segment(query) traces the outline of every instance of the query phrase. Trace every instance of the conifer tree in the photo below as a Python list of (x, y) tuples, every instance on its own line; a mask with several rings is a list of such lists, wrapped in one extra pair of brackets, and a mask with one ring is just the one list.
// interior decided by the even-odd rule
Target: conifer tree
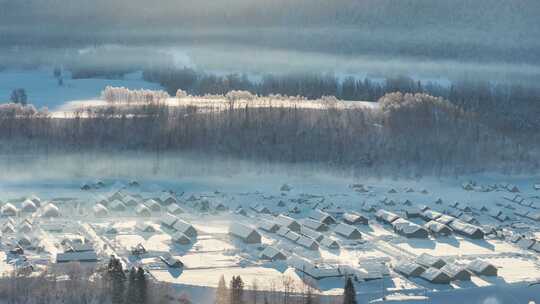
[(343, 304), (357, 304), (356, 298), (356, 294), (354, 286), (352, 281), (350, 277), (348, 277), (345, 285), (344, 292), (344, 297)]

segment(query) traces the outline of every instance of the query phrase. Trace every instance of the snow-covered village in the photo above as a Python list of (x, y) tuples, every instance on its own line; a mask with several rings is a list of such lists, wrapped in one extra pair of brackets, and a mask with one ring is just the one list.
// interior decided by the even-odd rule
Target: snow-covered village
[(174, 181), (138, 180), (94, 180), (77, 183), (57, 183), (35, 184), (25, 196), (15, 184), (3, 190), (1, 211), (2, 217), (2, 271), (33, 276), (62, 265), (78, 264), (79, 270), (104, 268), (115, 256), (125, 269), (142, 268), (151, 280), (166, 283), (167, 288), (197, 303), (209, 303), (215, 300), (215, 293), (207, 290), (217, 288), (222, 275), (227, 282), (234, 276), (240, 276), (247, 290), (255, 290), (258, 301), (280, 301), (287, 296), (293, 302), (309, 293), (323, 303), (334, 303), (333, 296), (343, 294), (344, 279), (351, 278), (359, 298), (366, 302), (383, 301), (435, 302), (459, 295), (472, 299), (488, 293), (504, 301), (515, 298), (522, 302), (537, 299), (540, 276), (540, 209), (539, 186), (526, 179), (513, 179), (511, 183), (486, 180), (403, 182), (370, 179), (350, 181), (325, 177), (286, 178), (282, 185), (276, 176), (258, 176), (260, 180), (212, 181), (181, 179)]
[(411, 304), (540, 304), (540, 60), (540, 2), (536, 0), (196, 0), (0, 0), (0, 304)]

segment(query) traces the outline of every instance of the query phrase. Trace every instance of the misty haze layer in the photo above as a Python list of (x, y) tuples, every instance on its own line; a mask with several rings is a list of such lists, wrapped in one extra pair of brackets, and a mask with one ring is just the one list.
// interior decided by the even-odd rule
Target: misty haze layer
[[(117, 0), (111, 1), (76, 1), (30, 0), (26, 1), (0, 1), (0, 65), (52, 65), (117, 66), (121, 69), (137, 69), (149, 65), (169, 65), (190, 66), (214, 72), (276, 73), (293, 71), (326, 72), (349, 74), (419, 74), (426, 77), (485, 77), (489, 80), (506, 81), (522, 78), (530, 82), (539, 76), (540, 50), (539, 2), (530, 0), (514, 1), (485, 0), (433, 1), (415, 0), (397, 1), (393, 0), (283, 1), (249, 1), (245, 0), (195, 1), (163, 0), (158, 2)], [(96, 47), (100, 50), (106, 46), (106, 54), (101, 51), (94, 58), (89, 58), (87, 51)], [(110, 46), (121, 48), (120, 52), (110, 50)], [(165, 55), (171, 60), (161, 60)]]

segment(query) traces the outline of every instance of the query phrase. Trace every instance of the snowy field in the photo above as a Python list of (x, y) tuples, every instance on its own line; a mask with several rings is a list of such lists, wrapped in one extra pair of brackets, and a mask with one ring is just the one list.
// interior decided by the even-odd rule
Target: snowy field
[[(390, 301), (422, 302), (429, 299), (437, 303), (451, 303), (452, 293), (467, 295), (480, 303), (492, 297), (496, 303), (507, 303), (506, 299), (540, 300), (538, 288), (527, 284), (540, 281), (540, 260), (534, 242), (539, 242), (540, 224), (534, 217), (540, 210), (540, 190), (535, 190), (539, 177), (490, 177), (473, 176), (462, 179), (423, 179), (415, 181), (376, 179), (356, 180), (325, 175), (307, 176), (247, 175), (234, 178), (141, 179), (130, 185), (130, 180), (103, 179), (103, 185), (83, 179), (25, 179), (0, 182), (0, 199), (2, 203), (2, 228), (12, 224), (14, 231), (1, 231), (0, 267), (3, 273), (32, 265), (34, 271), (56, 264), (59, 254), (66, 251), (66, 244), (73, 244), (80, 238), (94, 249), (101, 264), (112, 254), (119, 256), (126, 267), (141, 265), (155, 278), (196, 294), (203, 288), (216, 287), (220, 276), (241, 275), (249, 288), (256, 279), (259, 290), (277, 290), (290, 283), (298, 293), (310, 285), (322, 294), (330, 296), (342, 293), (344, 275), (354, 275), (359, 297), (375, 301), (383, 295)], [(259, 229), (262, 220), (277, 221), (275, 215), (286, 215), (304, 225), (304, 220), (313, 216), (315, 210), (322, 210), (341, 224), (344, 212), (355, 211), (366, 216), (370, 223), (353, 225), (361, 234), (361, 239), (350, 239), (337, 232), (337, 224), (330, 224), (320, 234), (338, 244), (339, 248), (328, 249), (322, 243), (313, 251), (278, 233)], [(484, 238), (477, 239), (454, 232), (448, 236), (430, 235), (426, 238), (406, 237), (395, 232), (391, 225), (376, 220), (375, 212), (381, 208), (406, 219), (406, 211), (421, 209), (438, 211), (470, 223), (485, 232)], [(420, 277), (408, 277), (396, 270), (395, 265), (402, 260), (414, 261), (423, 253), (444, 259), (445, 263), (465, 266), (476, 258), (492, 264), (497, 270), (497, 276), (471, 275), (470, 280), (452, 280), (448, 283), (434, 283)], [(171, 206), (177, 206), (182, 212), (174, 215), (195, 228), (196, 235), (188, 237), (188, 243), (176, 243), (173, 239), (178, 229), (162, 224), (166, 214), (172, 212)], [(228, 234), (232, 223), (239, 223), (261, 235), (260, 244), (246, 244), (239, 238)], [(316, 278), (311, 275), (325, 271), (305, 272), (291, 261), (292, 256), (333, 274)], [(271, 261), (260, 258), (261, 251), (269, 246), (279, 249), (288, 259)], [(184, 263), (182, 268), (170, 268), (160, 258), (168, 254)], [(24, 237), (30, 244), (23, 244), (24, 255), (10, 253)], [(25, 210), (30, 195), (40, 202), (34, 211)], [(104, 204), (106, 212), (100, 215), (94, 209), (97, 203)], [(409, 221), (422, 225), (427, 221), (421, 217), (412, 217)], [(147, 206), (149, 213), (136, 213), (139, 204)], [(145, 248), (145, 253), (134, 254), (133, 249), (139, 245)], [(58, 208), (58, 214), (49, 214), (51, 203)], [(524, 200), (520, 203), (507, 200), (517, 195)], [(533, 243), (514, 242), (517, 235)], [(493, 217), (500, 210), (506, 217), (501, 220)], [(124, 210), (117, 210), (116, 201), (124, 202)], [(453, 205), (459, 201), (464, 212)], [(31, 229), (23, 228), (25, 222), (31, 223)], [(11, 206), (17, 211), (12, 215), (8, 214)], [(462, 184), (470, 179), (477, 184)], [(155, 207), (149, 199), (158, 202)]]
[(62, 86), (58, 86), (58, 80), (54, 77), (52, 68), (43, 68), (42, 69), (24, 70), (0, 70), (0, 102), (8, 102), (13, 89), (24, 88), (28, 97), (28, 102), (39, 108), (46, 107), (53, 111), (62, 105), (69, 102), (80, 100), (91, 100), (99, 97), (103, 89), (107, 86), (119, 86), (134, 89), (162, 89), (159, 85), (142, 80), (142, 72), (128, 74), (122, 79), (102, 79), (98, 78), (84, 79), (72, 79), (69, 72), (64, 71), (63, 82)]

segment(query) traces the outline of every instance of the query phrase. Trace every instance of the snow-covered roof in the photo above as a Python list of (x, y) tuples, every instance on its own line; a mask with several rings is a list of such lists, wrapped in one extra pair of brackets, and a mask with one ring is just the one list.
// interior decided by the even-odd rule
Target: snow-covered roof
[(43, 217), (56, 217), (60, 216), (59, 208), (52, 203), (50, 203), (43, 207), (42, 214)]
[(437, 211), (433, 210), (429, 209), (431, 210), (426, 210), (422, 212), (422, 217), (427, 220), (436, 220), (441, 217), (443, 216), (443, 214)]
[(280, 236), (285, 237), (290, 230), (291, 229), (286, 228), (285, 226), (281, 226), (276, 232), (276, 234)]
[(97, 255), (95, 251), (85, 251), (83, 252), (72, 252), (58, 253), (56, 257), (56, 259), (57, 263), (72, 262), (95, 262), (98, 260)]
[(245, 241), (255, 242), (260, 243), (261, 239), (261, 235), (254, 229), (246, 225), (236, 222), (232, 222), (229, 227), (229, 233), (244, 240)]
[(146, 206), (142, 204), (138, 204), (135, 208), (135, 212), (139, 215), (145, 215), (147, 216), (151, 214), (150, 209)]
[(342, 275), (339, 268), (333, 267), (327, 267), (314, 265), (313, 263), (308, 260), (295, 255), (293, 255), (287, 260), (287, 264), (291, 267), (295, 268), (295, 269), (304, 273), (316, 279), (320, 279), (332, 277), (341, 277)]
[(364, 215), (359, 213), (353, 212), (348, 212), (343, 214), (343, 221), (348, 224), (367, 224), (368, 222), (368, 218)]
[(139, 199), (136, 198), (130, 195), (126, 195), (122, 200), (126, 205), (131, 206), (137, 205), (139, 203)]
[(493, 265), (483, 260), (477, 259), (475, 259), (467, 265), (467, 269), (477, 274), (482, 275), (497, 275), (497, 268)]
[(166, 204), (170, 204), (175, 203), (177, 202), (176, 198), (171, 194), (167, 192), (163, 192), (159, 197), (159, 199), (162, 203)]
[(116, 200), (112, 200), (109, 204), (109, 207), (113, 210), (117, 211), (121, 211), (126, 209), (126, 205), (121, 201), (117, 199), (114, 199)]
[(311, 238), (317, 241), (319, 241), (324, 237), (323, 234), (320, 233), (305, 226), (303, 226), (300, 233)]
[(438, 233), (449, 234), (453, 231), (447, 226), (439, 222), (432, 220), (423, 225), (427, 228), (427, 229), (435, 233)]
[(144, 205), (145, 205), (149, 208), (154, 211), (158, 211), (161, 210), (161, 205), (159, 203), (152, 199), (150, 199), (146, 201), (145, 200)]
[(395, 231), (400, 234), (410, 237), (414, 237), (427, 238), (428, 234), (427, 230), (423, 227), (419, 225), (404, 219), (400, 218), (391, 223)]
[(400, 218), (397, 214), (387, 211), (388, 210), (379, 209), (376, 213), (376, 218), (387, 223), (391, 223), (399, 218)]
[(286, 258), (285, 254), (283, 253), (279, 250), (272, 246), (268, 246), (264, 248), (264, 249), (259, 255), (259, 257), (262, 259), (277, 260), (285, 260)]
[(140, 231), (147, 232), (154, 232), (156, 231), (154, 227), (151, 224), (147, 222), (137, 222), (135, 226), (136, 229)]
[(318, 209), (314, 210), (309, 214), (309, 216), (310, 218), (326, 224), (332, 224), (336, 223), (336, 220), (329, 214)]
[(173, 228), (178, 231), (183, 233), (190, 237), (192, 237), (196, 236), (197, 232), (195, 228), (192, 225), (185, 221), (181, 219), (180, 219), (174, 224)]
[(450, 226), (454, 231), (472, 238), (482, 238), (484, 237), (484, 233), (481, 228), (458, 220), (454, 220), (450, 225)]
[(340, 246), (338, 242), (335, 240), (325, 236), (320, 241), (320, 245), (321, 245), (328, 248), (333, 249), (339, 249)]
[(280, 214), (274, 220), (278, 225), (286, 227), (291, 230), (296, 231), (300, 231), (301, 225), (294, 219), (290, 217)]
[(273, 233), (277, 231), (279, 229), (279, 225), (275, 223), (272, 221), (264, 220), (260, 220), (258, 226), (259, 229), (269, 232)]
[(453, 221), (456, 219), (454, 217), (449, 215), (443, 214), (443, 215), (436, 219), (436, 221), (443, 224), (448, 225)]
[(258, 213), (269, 214), (271, 213), (270, 209), (268, 209), (265, 205), (261, 204), (257, 204), (250, 206), (250, 208)]
[(12, 224), (8, 222), (9, 223), (4, 224), (2, 228), (2, 232), (5, 233), (13, 233), (15, 232), (15, 228), (14, 228), (13, 224)]
[(183, 267), (184, 264), (177, 258), (173, 257), (170, 253), (164, 253), (164, 254), (160, 256), (160, 258), (166, 265), (170, 267), (177, 268)]
[(296, 241), (297, 243), (298, 244), (304, 247), (312, 250), (316, 250), (319, 248), (319, 244), (314, 240), (308, 237), (304, 236), (300, 236), (298, 240)]
[(191, 243), (191, 238), (183, 233), (178, 231), (174, 233), (171, 236), (172, 241), (181, 244), (187, 244)]
[(408, 277), (411, 276), (418, 276), (425, 271), (425, 268), (412, 261), (404, 260), (397, 262), (394, 266), (394, 270)]
[(340, 223), (334, 228), (334, 232), (347, 238), (354, 238), (356, 239), (361, 238), (361, 234), (359, 230), (355, 227), (354, 226), (342, 223)]
[(28, 199), (26, 199), (21, 205), (21, 210), (24, 212), (33, 212), (37, 210), (37, 206), (36, 205), (32, 200)]
[(464, 280), (469, 280), (470, 278), (470, 272), (466, 270), (466, 268), (467, 267), (456, 264), (447, 264), (441, 268), (441, 272), (442, 271), (448, 275), (451, 279)]
[(423, 253), (416, 258), (416, 263), (417, 263), (423, 266), (428, 267), (442, 268), (446, 263), (445, 261), (438, 257), (433, 256), (426, 253)]
[(173, 227), (173, 226), (179, 218), (174, 215), (169, 213), (165, 213), (167, 214), (162, 215), (160, 219), (161, 224), (167, 227)]
[(7, 203), (1, 207), (0, 212), (3, 214), (1, 215), (8, 216), (14, 215), (16, 214), (18, 210), (17, 209), (14, 205), (10, 203)]
[(297, 233), (293, 231), (289, 230), (285, 236), (285, 238), (286, 238), (294, 242), (296, 242), (300, 237), (301, 236)]
[(448, 283), (452, 280), (451, 279), (448, 275), (439, 269), (430, 267), (432, 268), (430, 268), (426, 269), (420, 276), (425, 279), (433, 283)]
[(104, 206), (101, 204), (96, 204), (95, 206), (94, 204), (93, 210), (94, 214), (98, 216), (106, 216), (108, 213), (108, 209)]
[(178, 204), (174, 203), (172, 204), (171, 204), (167, 207), (167, 211), (174, 214), (179, 214), (184, 213), (184, 211)]
[(311, 218), (305, 218), (307, 219), (303, 219), (300, 221), (302, 225), (314, 230), (319, 231), (324, 231), (328, 230), (328, 226), (322, 222), (316, 220)]

